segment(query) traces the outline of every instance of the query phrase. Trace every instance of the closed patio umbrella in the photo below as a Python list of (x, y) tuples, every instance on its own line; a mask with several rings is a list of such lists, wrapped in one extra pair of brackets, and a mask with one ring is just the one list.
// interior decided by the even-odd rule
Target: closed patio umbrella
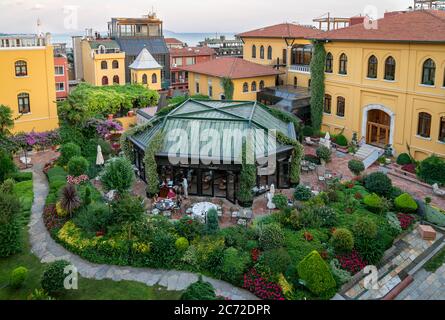
[(100, 166), (104, 164), (104, 158), (102, 152), (100, 144), (99, 146), (98, 144), (97, 151), (96, 165)]

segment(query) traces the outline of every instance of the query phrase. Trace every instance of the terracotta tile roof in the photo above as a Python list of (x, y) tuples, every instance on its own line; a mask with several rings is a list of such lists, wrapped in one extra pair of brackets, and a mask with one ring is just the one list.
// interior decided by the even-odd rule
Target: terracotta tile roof
[(210, 61), (189, 66), (183, 67), (181, 69), (186, 71), (218, 77), (228, 77), (235, 79), (264, 76), (271, 75), (276, 75), (284, 73), (283, 71), (279, 71), (271, 67), (258, 64), (247, 61), (240, 58), (228, 57), (215, 59)]
[(314, 27), (295, 24), (289, 23), (283, 23), (258, 29), (250, 31), (245, 32), (238, 35), (238, 36), (243, 37), (255, 37), (278, 38), (299, 38), (312, 37), (320, 33), (320, 31)]
[(168, 44), (183, 44), (183, 42), (175, 38), (165, 38), (165, 42)]
[(377, 20), (377, 29), (366, 29), (363, 23), (352, 25), (348, 27), (327, 32), (320, 34), (313, 38), (326, 40), (361, 41), (420, 42), (445, 42), (445, 11), (433, 10), (418, 10), (416, 11), (406, 11), (386, 13), (384, 18)]
[(195, 56), (202, 56), (215, 55), (216, 53), (214, 49), (207, 47), (186, 47), (182, 48), (172, 48), (170, 49), (170, 53), (171, 57), (176, 57)]

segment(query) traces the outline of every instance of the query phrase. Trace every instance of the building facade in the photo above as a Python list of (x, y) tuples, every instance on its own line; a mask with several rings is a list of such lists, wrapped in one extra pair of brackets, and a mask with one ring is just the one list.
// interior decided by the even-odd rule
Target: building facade
[(276, 78), (281, 72), (270, 67), (257, 64), (238, 58), (228, 58), (220, 58), (194, 65), (183, 67), (182, 70), (188, 72), (189, 89), (190, 95), (194, 95), (199, 94), (208, 96), (212, 99), (219, 100), (226, 100), (226, 94), (223, 85), (223, 78), (230, 78), (233, 83), (233, 100), (242, 101), (256, 101), (258, 92), (264, 88), (275, 85)]
[(163, 67), (155, 60), (148, 50), (144, 48), (133, 63), (129, 67), (131, 74), (131, 83), (138, 83), (143, 85), (149, 89), (158, 91), (162, 89), (161, 86), (161, 72)]
[(29, 35), (21, 35), (15, 36), (9, 35), (0, 37), (0, 103), (9, 107), (13, 112), (13, 117), (16, 119), (14, 125), (13, 132), (28, 132), (33, 131), (40, 132), (54, 129), (58, 127), (58, 121), (56, 99), (56, 89), (54, 56), (53, 47), (50, 43), (50, 34), (45, 36)]
[(54, 57), (55, 79), (56, 97), (57, 101), (65, 100), (68, 96), (69, 92), (69, 73), (68, 60), (66, 54), (66, 44), (54, 44)]
[(233, 39), (227, 39), (224, 35), (219, 37), (211, 38), (207, 38), (203, 41), (199, 42), (199, 47), (208, 47), (214, 49), (218, 57), (243, 57), (243, 43), (241, 39), (237, 36)]
[(325, 102), (322, 131), (336, 133), (343, 132), (350, 140), (354, 133), (366, 140), (367, 144), (383, 148), (387, 145), (391, 145), (397, 154), (410, 150), (413, 157), (418, 161), (434, 154), (445, 158), (445, 12), (432, 10), (387, 13), (384, 18), (377, 21), (378, 29), (366, 29), (362, 23), (355, 24), (350, 27), (329, 32), (317, 38), (326, 42), (325, 49), (327, 53), (325, 71)]
[(171, 87), (173, 90), (186, 91), (189, 89), (188, 84), (188, 72), (181, 69), (184, 66), (188, 66), (205, 62), (212, 60), (216, 58), (216, 53), (213, 49), (206, 47), (186, 47), (182, 48), (170, 48), (171, 70)]
[(165, 38), (165, 42), (169, 50), (174, 49), (179, 49), (183, 48), (187, 46), (187, 44), (175, 38)]

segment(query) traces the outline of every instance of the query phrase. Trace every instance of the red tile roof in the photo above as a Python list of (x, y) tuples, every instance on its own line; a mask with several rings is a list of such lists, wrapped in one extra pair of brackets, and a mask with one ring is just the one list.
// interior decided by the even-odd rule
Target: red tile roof
[(254, 37), (277, 38), (300, 38), (311, 37), (316, 35), (320, 33), (320, 31), (314, 27), (295, 24), (289, 23), (283, 23), (254, 30), (245, 32), (238, 35), (241, 37)]
[(377, 20), (377, 29), (367, 29), (363, 23), (357, 24), (344, 28), (322, 33), (314, 37), (316, 39), (344, 41), (374, 41), (397, 42), (437, 42), (441, 43), (445, 42), (445, 11), (433, 10), (418, 10), (416, 11), (394, 12), (387, 13), (384, 18)]
[(168, 44), (183, 44), (183, 42), (175, 38), (165, 38), (165, 42)]
[(215, 55), (216, 53), (214, 49), (207, 47), (186, 47), (182, 48), (173, 48), (169, 49), (171, 57), (177, 57), (196, 56), (204, 56)]
[(233, 79), (237, 79), (272, 75), (276, 75), (284, 73), (283, 71), (279, 71), (271, 67), (258, 64), (244, 60), (240, 58), (228, 57), (215, 59), (210, 61), (189, 66), (183, 67), (181, 69), (186, 71), (218, 77), (228, 77)]

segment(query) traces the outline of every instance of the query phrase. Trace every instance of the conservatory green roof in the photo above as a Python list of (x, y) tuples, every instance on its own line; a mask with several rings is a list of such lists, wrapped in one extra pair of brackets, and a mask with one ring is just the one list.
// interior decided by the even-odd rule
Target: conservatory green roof
[[(287, 123), (279, 119), (270, 113), (265, 106), (257, 102), (203, 100), (189, 99), (162, 118), (156, 117), (151, 120), (153, 126), (130, 137), (130, 140), (140, 148), (144, 150), (148, 147), (153, 137), (162, 129), (165, 134), (164, 143), (157, 156), (167, 156), (188, 150), (187, 155), (192, 158), (204, 158), (222, 161), (240, 159), (242, 144), (238, 138), (247, 136), (250, 128), (257, 132), (263, 132), (264, 136), (260, 134), (254, 134), (253, 144), (256, 157), (266, 156), (283, 152), (292, 149), (292, 146), (283, 145), (268, 138), (267, 132), (271, 130), (278, 131), (295, 140), (296, 134), (293, 123)], [(206, 153), (201, 150), (207, 146)]]

